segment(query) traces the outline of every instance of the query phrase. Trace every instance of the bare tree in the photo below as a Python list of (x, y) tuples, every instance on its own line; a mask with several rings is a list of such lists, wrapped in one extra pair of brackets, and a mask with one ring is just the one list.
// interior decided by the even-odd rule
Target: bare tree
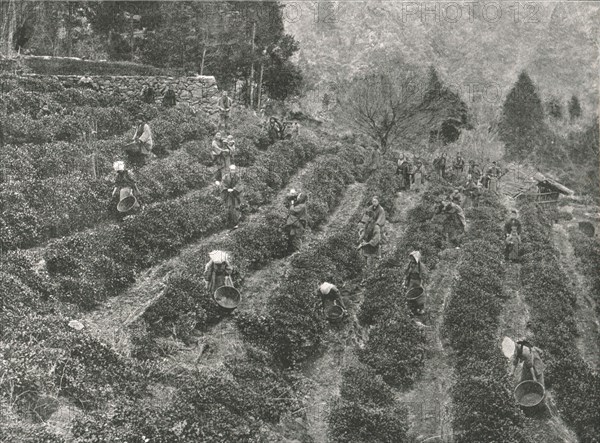
[(348, 121), (355, 129), (378, 143), (383, 153), (401, 136), (404, 127), (401, 123), (412, 115), (420, 104), (420, 97), (416, 74), (411, 70), (392, 72), (387, 72), (382, 70), (353, 78), (340, 99), (342, 111)]

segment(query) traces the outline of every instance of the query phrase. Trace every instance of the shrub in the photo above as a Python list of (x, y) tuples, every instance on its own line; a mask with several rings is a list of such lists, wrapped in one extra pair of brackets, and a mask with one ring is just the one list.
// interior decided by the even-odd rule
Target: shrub
[[(46, 249), (45, 255), (51, 274), (60, 285), (67, 285), (63, 288), (68, 299), (77, 294), (78, 302), (89, 306), (98, 301), (99, 297), (114, 295), (132, 281), (134, 272), (150, 266), (160, 260), (177, 253), (183, 245), (221, 229), (225, 219), (225, 213), (220, 197), (214, 194), (207, 194), (200, 202), (197, 195), (189, 195), (173, 201), (158, 204), (148, 208), (137, 216), (126, 218), (119, 228), (107, 227), (92, 233), (79, 233), (70, 238), (55, 242)], [(292, 172), (316, 153), (295, 142), (284, 142), (274, 147), (281, 154), (277, 157), (280, 162), (273, 170), (281, 170), (287, 180)], [(70, 278), (75, 272), (81, 277), (77, 280)], [(252, 174), (252, 168), (248, 169), (245, 174)], [(272, 158), (267, 160), (274, 166)]]
[(453, 427), (458, 442), (485, 441), (527, 442), (523, 432), (523, 415), (514, 403), (505, 360), (499, 353), (496, 345), (498, 325), (504, 299), (502, 279), (504, 275), (504, 265), (501, 259), (503, 242), (502, 225), (504, 210), (494, 196), (487, 195), (480, 202), (480, 206), (468, 212), (470, 228), (463, 246), (462, 259), (458, 267), (458, 278), (453, 285), (451, 295), (444, 317), (443, 332), (456, 354), (455, 364), (457, 379), (451, 390), (454, 408)]
[(393, 406), (388, 408), (369, 408), (358, 403), (341, 400), (333, 406), (328, 418), (329, 425), (328, 434), (332, 442), (341, 443), (366, 443), (377, 442), (383, 443), (395, 441), (408, 441), (407, 432), (408, 428), (407, 424), (408, 416), (407, 411), (403, 408)]
[(595, 407), (600, 401), (600, 376), (585, 363), (573, 344), (577, 341), (578, 332), (575, 315), (576, 297), (569, 284), (569, 278), (560, 265), (560, 255), (551, 244), (551, 227), (545, 212), (534, 206), (522, 206), (521, 211), (524, 231), (528, 233), (524, 241), (531, 241), (533, 245), (531, 252), (523, 257), (524, 263), (521, 274), (521, 282), (523, 286), (526, 300), (531, 307), (531, 328), (535, 335), (536, 345), (545, 351), (544, 361), (548, 365), (546, 380), (553, 386), (558, 407), (566, 421), (573, 429), (581, 441), (594, 441), (600, 433), (600, 411)]

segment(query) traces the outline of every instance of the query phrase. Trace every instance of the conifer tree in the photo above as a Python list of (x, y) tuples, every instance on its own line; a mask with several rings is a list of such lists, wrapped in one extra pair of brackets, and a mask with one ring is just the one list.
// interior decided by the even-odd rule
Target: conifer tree
[(580, 104), (578, 98), (574, 95), (570, 99), (568, 107), (569, 115), (569, 116), (571, 120), (572, 121), (580, 117), (582, 112)]
[(544, 122), (544, 113), (541, 100), (532, 81), (527, 73), (523, 71), (504, 102), (502, 115), (499, 127), (499, 134), (501, 139), (505, 144), (506, 153), (508, 157), (521, 160), (525, 158), (539, 147), (544, 145), (547, 134), (547, 129)]

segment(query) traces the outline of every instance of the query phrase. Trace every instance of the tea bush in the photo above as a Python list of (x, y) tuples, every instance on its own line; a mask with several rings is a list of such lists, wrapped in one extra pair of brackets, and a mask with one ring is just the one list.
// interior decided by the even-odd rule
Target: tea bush
[(535, 337), (535, 344), (545, 351), (544, 360), (547, 366), (546, 375), (547, 385), (552, 385), (559, 410), (567, 423), (571, 426), (581, 441), (597, 442), (600, 431), (600, 410), (596, 407), (600, 402), (600, 375), (585, 364), (575, 345), (578, 335), (575, 313), (576, 305), (576, 296), (570, 286), (569, 277), (561, 267), (560, 255), (552, 245), (550, 224), (546, 213), (535, 206), (522, 205), (521, 210), (524, 231), (523, 242), (533, 244), (528, 253), (524, 255), (521, 279), (526, 299), (531, 308), (531, 328)]
[(469, 227), (463, 247), (462, 259), (458, 267), (458, 278), (453, 285), (444, 319), (443, 332), (456, 354), (454, 361), (458, 381), (450, 388), (454, 407), (453, 428), (458, 442), (487, 441), (527, 442), (523, 428), (523, 415), (515, 403), (512, 394), (512, 382), (506, 371), (506, 361), (497, 348), (497, 333), (504, 300), (502, 280), (504, 275), (502, 225), (506, 212), (493, 195), (485, 194), (478, 207), (467, 212)]
[[(152, 206), (136, 216), (126, 218), (119, 227), (110, 226), (93, 232), (80, 233), (53, 243), (46, 248), (45, 255), (49, 271), (56, 282), (63, 286), (64, 299), (91, 306), (100, 299), (117, 293), (132, 281), (134, 273), (176, 253), (186, 244), (223, 228), (226, 214), (220, 197), (214, 193), (206, 195), (198, 202), (198, 195), (187, 195), (181, 198)], [(274, 148), (281, 154), (276, 157), (282, 162), (275, 170), (281, 170), (282, 177), (287, 180), (293, 171), (316, 155), (316, 147), (293, 141), (279, 143)], [(75, 273), (80, 277), (76, 280), (72, 278)], [(245, 174), (252, 174), (252, 166)], [(267, 160), (274, 166), (272, 158)], [(73, 300), (73, 295), (77, 295), (77, 300)], [(249, 208), (252, 212), (258, 208)]]
[(579, 259), (579, 268), (585, 276), (589, 283), (590, 291), (590, 295), (595, 298), (596, 304), (596, 312), (600, 316), (600, 274), (597, 269), (600, 269), (600, 242), (596, 239), (588, 237), (573, 227), (569, 232), (569, 239), (574, 249), (575, 254)]
[[(282, 228), (285, 222), (283, 201), (277, 207), (268, 211), (262, 217), (243, 225), (226, 240), (208, 245), (196, 254), (205, 260), (211, 249), (227, 250), (231, 255), (236, 269), (241, 274), (260, 267), (271, 260), (282, 257), (287, 253), (287, 238)], [(196, 327), (202, 328), (221, 319), (224, 313), (215, 304), (211, 294), (204, 288), (203, 271), (203, 262), (189, 260), (179, 274), (169, 280), (165, 296), (147, 311), (145, 317), (150, 324), (159, 322), (161, 330), (156, 333), (166, 333), (177, 320), (179, 315), (192, 311), (196, 317)], [(353, 177), (347, 174), (347, 165), (336, 158), (326, 155), (302, 177), (301, 190), (309, 195), (308, 212), (311, 216), (309, 224), (313, 229), (324, 222), (328, 213), (334, 208), (340, 197), (344, 188), (352, 181)], [(326, 213), (313, 213), (315, 204), (327, 208)], [(319, 178), (328, 172), (333, 179), (322, 182)], [(180, 336), (186, 338), (185, 330)], [(192, 306), (195, 298), (197, 306)]]

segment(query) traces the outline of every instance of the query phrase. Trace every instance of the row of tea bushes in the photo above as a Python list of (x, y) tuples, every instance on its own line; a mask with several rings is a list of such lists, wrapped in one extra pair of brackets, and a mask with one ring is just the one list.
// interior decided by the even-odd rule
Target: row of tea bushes
[(535, 336), (535, 344), (545, 351), (544, 360), (547, 366), (545, 376), (546, 384), (552, 388), (561, 414), (576, 433), (581, 442), (596, 442), (600, 433), (600, 410), (597, 406), (600, 402), (600, 375), (584, 362), (578, 351), (576, 344), (578, 333), (575, 314), (576, 304), (576, 297), (570, 285), (570, 279), (561, 268), (559, 259), (560, 254), (553, 246), (551, 238), (551, 229), (546, 212), (536, 206), (523, 206), (521, 210), (524, 234), (523, 239), (527, 252), (524, 256), (521, 277), (526, 301), (531, 308), (531, 328)]

